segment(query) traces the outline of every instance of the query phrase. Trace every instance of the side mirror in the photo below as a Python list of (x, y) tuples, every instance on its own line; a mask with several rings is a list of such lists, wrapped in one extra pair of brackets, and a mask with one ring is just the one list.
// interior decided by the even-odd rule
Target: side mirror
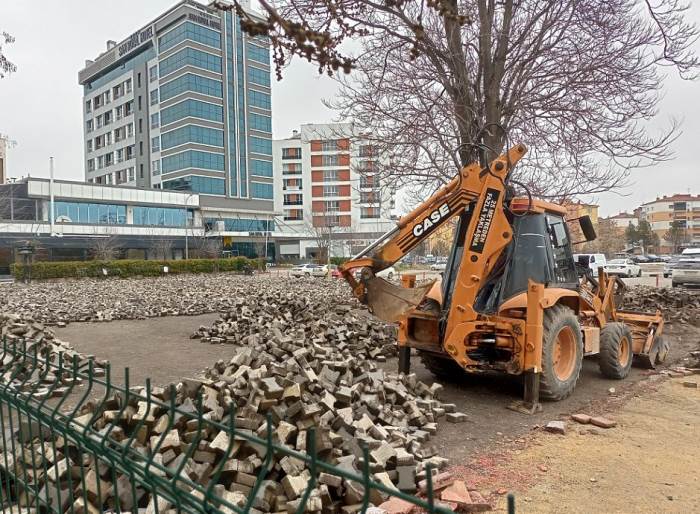
[(582, 232), (586, 239), (586, 241), (594, 241), (597, 237), (593, 224), (589, 216), (585, 215), (578, 218), (580, 227)]

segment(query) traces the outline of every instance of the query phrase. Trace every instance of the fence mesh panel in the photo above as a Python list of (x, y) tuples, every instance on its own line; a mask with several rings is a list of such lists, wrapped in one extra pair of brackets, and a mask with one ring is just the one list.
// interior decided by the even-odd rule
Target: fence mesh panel
[[(397, 497), (432, 513), (451, 513), (448, 508), (435, 504), (430, 467), (426, 469), (427, 499), (418, 498), (372, 479), (368, 447), (364, 447), (360, 470), (351, 470), (326, 462), (316, 451), (318, 434), (312, 426), (306, 433), (306, 452), (291, 449), (275, 441), (274, 423), (269, 414), (264, 430), (253, 431), (236, 426), (236, 405), (232, 402), (226, 406), (222, 421), (213, 421), (202, 403), (207, 400), (198, 394), (194, 402), (183, 401), (178, 387), (153, 387), (147, 379), (145, 387), (131, 387), (127, 368), (121, 386), (114, 383), (109, 366), (97, 369), (92, 360), (81, 360), (77, 355), (53, 354), (31, 342), (11, 343), (3, 340), (0, 361), (0, 422), (3, 454), (0, 458), (0, 492), (3, 512), (44, 512), (90, 514), (102, 512), (144, 512), (243, 513), (271, 510), (279, 484), (273, 480), (275, 457), (289, 456), (308, 472), (303, 494), (286, 504), (286, 512), (320, 512), (323, 503), (319, 495), (319, 474), (331, 475), (353, 484), (361, 496), (353, 509), (362, 512), (389, 497)], [(236, 473), (252, 476), (246, 494), (227, 489)], [(252, 453), (246, 461), (237, 458), (243, 448)]]

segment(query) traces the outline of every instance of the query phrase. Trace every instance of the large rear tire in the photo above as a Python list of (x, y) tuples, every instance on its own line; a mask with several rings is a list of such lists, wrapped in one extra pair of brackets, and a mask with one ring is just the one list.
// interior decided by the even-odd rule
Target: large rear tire
[(437, 379), (448, 382), (454, 382), (458, 381), (464, 377), (465, 371), (452, 359), (448, 357), (442, 357), (430, 352), (423, 351), (419, 351), (419, 355), (423, 364), (433, 375)]
[(601, 330), (600, 337), (600, 344), (599, 365), (601, 373), (608, 378), (617, 379), (624, 379), (629, 375), (632, 365), (633, 360), (632, 341), (632, 335), (630, 329), (623, 323), (617, 322), (613, 322), (608, 324)]
[(542, 365), (542, 370), (540, 376), (540, 397), (547, 400), (558, 401), (567, 398), (574, 390), (580, 374), (583, 356), (583, 343), (578, 319), (572, 310), (562, 305), (556, 305), (544, 311), (544, 323)]

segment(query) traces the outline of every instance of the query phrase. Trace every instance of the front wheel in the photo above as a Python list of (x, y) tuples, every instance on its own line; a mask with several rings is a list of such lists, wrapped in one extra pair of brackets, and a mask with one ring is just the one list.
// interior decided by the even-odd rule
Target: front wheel
[(556, 305), (545, 311), (542, 356), (542, 368), (540, 376), (540, 396), (544, 399), (556, 401), (561, 400), (569, 396), (574, 390), (581, 371), (583, 355), (583, 343), (578, 319), (572, 310), (562, 305)]
[(600, 344), (599, 365), (601, 373), (608, 378), (617, 379), (622, 379), (628, 376), (630, 372), (633, 360), (632, 341), (632, 335), (630, 329), (623, 323), (617, 322), (608, 323), (600, 332)]

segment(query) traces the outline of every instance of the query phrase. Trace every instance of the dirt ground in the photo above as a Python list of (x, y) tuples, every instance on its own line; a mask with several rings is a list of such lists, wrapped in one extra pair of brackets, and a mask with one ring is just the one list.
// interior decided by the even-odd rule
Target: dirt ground
[(648, 512), (659, 513), (687, 513), (700, 511), (700, 478), (698, 474), (700, 458), (700, 391), (682, 386), (683, 381), (700, 382), (700, 375), (683, 379), (659, 380), (643, 385), (644, 391), (640, 396), (632, 398), (620, 409), (613, 409), (605, 414), (619, 422), (617, 427), (606, 430), (569, 422), (567, 435), (555, 435), (539, 431), (523, 445), (513, 445), (497, 454), (483, 455), (470, 465), (454, 469), (485, 494), (495, 497), (496, 511), (506, 511), (505, 490), (513, 492), (516, 499), (516, 513), (586, 513), (595, 512), (618, 513)]

